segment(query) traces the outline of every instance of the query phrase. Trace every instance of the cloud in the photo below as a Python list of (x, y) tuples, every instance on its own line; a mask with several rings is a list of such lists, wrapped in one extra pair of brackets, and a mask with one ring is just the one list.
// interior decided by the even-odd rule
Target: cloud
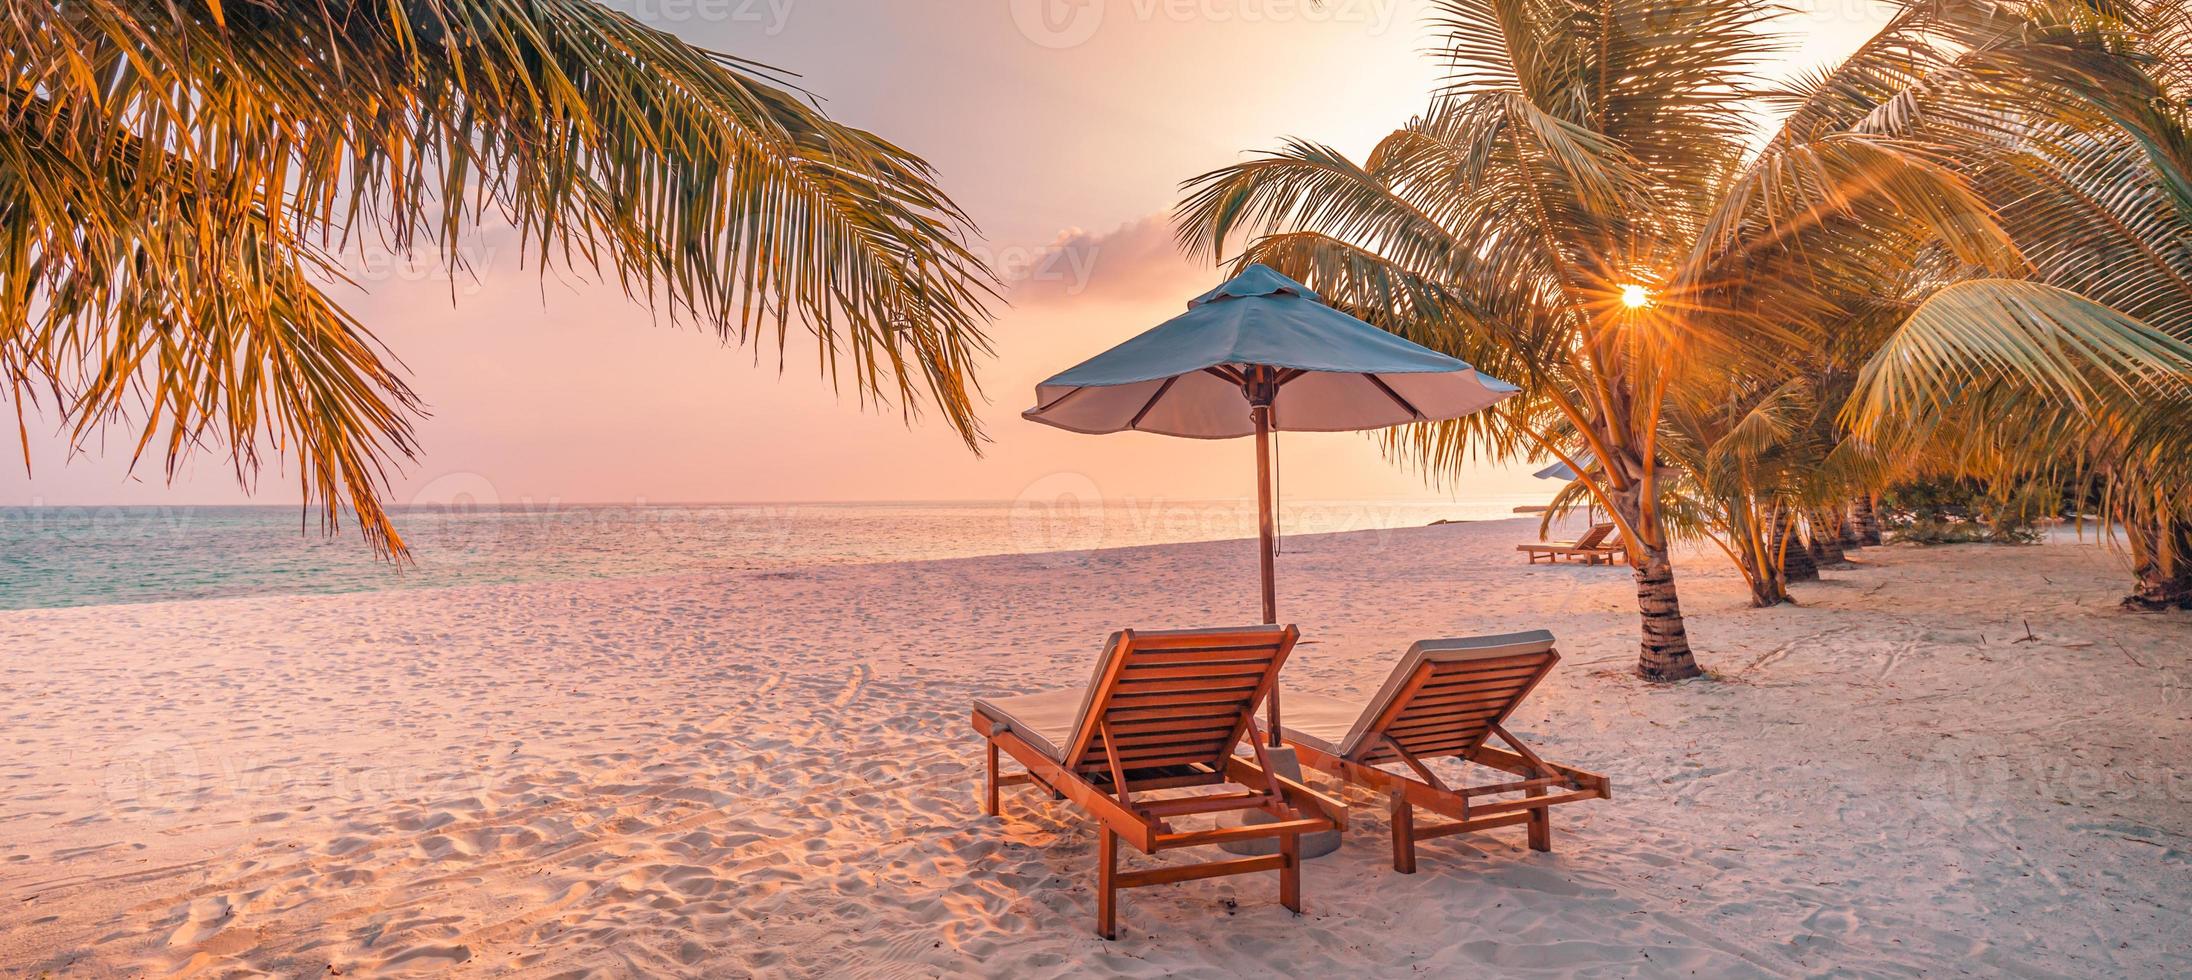
[(1219, 270), (1186, 258), (1174, 243), (1169, 216), (1161, 213), (1122, 224), (1110, 232), (1098, 233), (1075, 227), (1061, 230), (1051, 241), (1039, 247), (1018, 249), (1008, 246), (992, 249), (992, 265), (1008, 283), (1007, 299), (1017, 307), (1095, 300), (1114, 302), (1168, 299), (1183, 302), (1215, 282)]

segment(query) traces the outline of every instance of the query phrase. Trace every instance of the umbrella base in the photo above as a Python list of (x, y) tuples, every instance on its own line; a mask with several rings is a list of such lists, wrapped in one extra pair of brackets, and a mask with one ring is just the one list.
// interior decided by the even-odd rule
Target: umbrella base
[[(1300, 835), (1301, 856), (1305, 859), (1321, 857), (1336, 851), (1341, 843), (1341, 831), (1335, 829)], [(1266, 747), (1265, 752), (1272, 769), (1276, 774), (1298, 782), (1302, 780), (1303, 773), (1295, 752), (1291, 747)], [(1218, 845), (1222, 850), (1239, 855), (1256, 856), (1278, 853), (1280, 843), (1274, 838), (1253, 838), (1244, 840), (1223, 842)], [(1277, 818), (1261, 810), (1227, 811), (1217, 816), (1217, 825), (1222, 828), (1275, 822)]]

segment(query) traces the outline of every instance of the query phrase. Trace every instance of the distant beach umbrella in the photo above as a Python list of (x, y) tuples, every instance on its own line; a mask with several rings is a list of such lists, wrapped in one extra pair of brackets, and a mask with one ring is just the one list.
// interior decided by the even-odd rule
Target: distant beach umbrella
[(1565, 462), (1557, 462), (1532, 474), (1537, 479), (1556, 479), (1564, 481), (1571, 481), (1577, 478), (1579, 474)]
[[(1557, 461), (1551, 465), (1533, 473), (1534, 477), (1541, 479), (1554, 479), (1571, 482), (1579, 479), (1581, 475), (1565, 461)], [(1575, 454), (1574, 461), (1588, 470), (1598, 468), (1595, 456), (1586, 450)], [(1596, 519), (1595, 498), (1590, 503), (1588, 519), (1595, 523)]]
[[(1479, 373), (1470, 364), (1411, 342), (1333, 308), (1304, 285), (1258, 263), (1190, 302), (1187, 311), (1037, 385), (1037, 405), (1022, 413), (1025, 418), (1083, 434), (1137, 431), (1204, 439), (1256, 436), (1260, 561), (1264, 623), (1276, 623), (1274, 517), (1270, 439), (1272, 431), (1354, 431), (1457, 418), (1493, 405), (1519, 391), (1514, 385)], [(1271, 744), (1278, 744), (1279, 700), (1275, 688), (1268, 703)]]
[[(1532, 474), (1535, 478), (1571, 481), (1578, 479), (1581, 475), (1566, 462), (1557, 462)], [(1595, 458), (1586, 452), (1578, 455), (1575, 461), (1588, 468), (1595, 465)]]

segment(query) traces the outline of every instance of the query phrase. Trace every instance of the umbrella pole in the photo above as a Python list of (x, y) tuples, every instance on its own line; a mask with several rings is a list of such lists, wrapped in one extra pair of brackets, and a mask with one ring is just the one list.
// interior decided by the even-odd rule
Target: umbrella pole
[[(1274, 505), (1270, 461), (1270, 407), (1267, 403), (1252, 406), (1251, 412), (1255, 425), (1259, 522), (1259, 555), (1263, 620), (1265, 624), (1277, 624), (1275, 592), (1275, 546)], [(1267, 719), (1270, 744), (1275, 747), (1280, 745), (1280, 703), (1278, 687), (1275, 681), (1267, 697)]]

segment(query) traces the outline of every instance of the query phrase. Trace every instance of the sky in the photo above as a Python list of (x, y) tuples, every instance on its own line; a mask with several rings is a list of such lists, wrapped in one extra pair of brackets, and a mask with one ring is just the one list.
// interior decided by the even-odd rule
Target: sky
[[(1177, 440), (1143, 433), (1081, 436), (1020, 420), (1036, 382), (1172, 316), (1220, 276), (1172, 247), (1167, 217), (1183, 180), (1301, 135), (1358, 155), (1421, 108), (1441, 77), (1422, 0), (772, 0), (612, 0), (609, 5), (699, 44), (793, 71), (835, 119), (874, 130), (928, 159), (983, 233), (983, 253), (1012, 284), (989, 329), (997, 354), (978, 368), (989, 444), (976, 456), (942, 423), (864, 409), (818, 374), (812, 348), (793, 345), (780, 372), (775, 351), (728, 348), (700, 328), (667, 326), (610, 285), (564, 271), (545, 279), (523, 263), (510, 236), (487, 228), (461, 246), (473, 273), (450, 278), (436, 255), (357, 257), (345, 303), (402, 360), (431, 415), (417, 426), (422, 453), (392, 480), (395, 503), (1004, 500), (1067, 491), (1109, 499), (1235, 498), (1252, 493), (1252, 442)], [(294, 473), (270, 465), (247, 494), (222, 453), (203, 452), (170, 482), (155, 459), (130, 470), (128, 429), (70, 455), (53, 419), (30, 416), (30, 466), (0, 466), (0, 505), (294, 503)], [(1481, 465), (1436, 488), (1361, 434), (1286, 434), (1281, 445), (1285, 492), (1294, 499), (1430, 501), (1550, 494), (1526, 464)], [(1821, 64), (1851, 49), (1883, 21), (1888, 8), (1870, 0), (1809, 0), (1791, 18), (1798, 42), (1775, 72)]]

